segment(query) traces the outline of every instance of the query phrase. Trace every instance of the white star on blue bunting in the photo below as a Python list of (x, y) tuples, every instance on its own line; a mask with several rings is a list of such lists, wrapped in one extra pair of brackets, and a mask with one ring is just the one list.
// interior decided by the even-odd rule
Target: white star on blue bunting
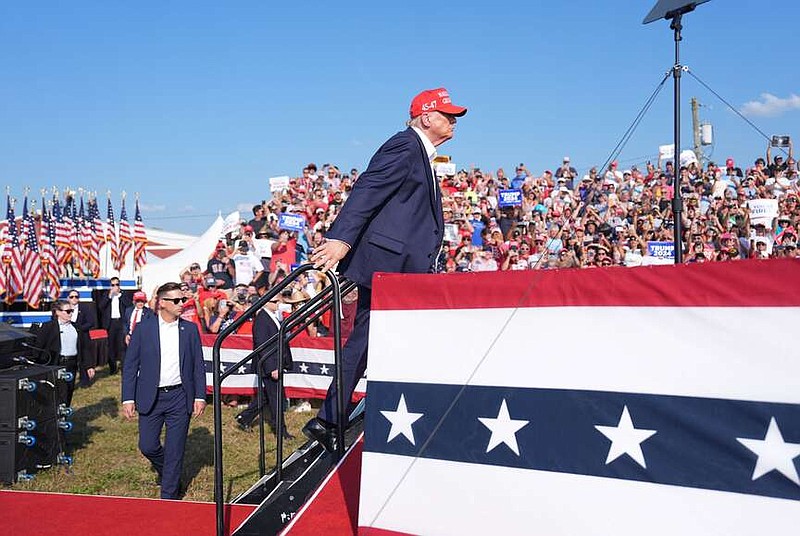
[(518, 456), (520, 455), (515, 433), (528, 424), (531, 421), (523, 420), (511, 420), (507, 405), (506, 399), (503, 399), (496, 418), (489, 418), (479, 417), (478, 420), (491, 431), (491, 436), (486, 451), (488, 453), (501, 444), (505, 444)]
[(596, 425), (595, 428), (612, 441), (611, 443), (606, 461), (606, 466), (624, 454), (628, 455), (642, 467), (646, 469), (646, 463), (640, 444), (658, 432), (653, 430), (638, 429), (634, 428), (630, 414), (626, 404), (625, 405), (617, 426), (608, 426)]
[(793, 460), (800, 455), (800, 444), (785, 442), (782, 434), (775, 418), (771, 417), (766, 434), (763, 440), (747, 438), (736, 438), (736, 440), (758, 456), (752, 477), (752, 481), (758, 479), (771, 471), (776, 470), (797, 485), (800, 486), (800, 478)]
[(387, 443), (391, 441), (397, 436), (402, 435), (408, 439), (415, 446), (415, 440), (412, 427), (412, 424), (421, 418), (425, 414), (421, 413), (413, 413), (408, 411), (405, 399), (402, 393), (395, 411), (387, 411), (383, 410), (380, 412), (391, 424), (391, 428), (387, 439)]

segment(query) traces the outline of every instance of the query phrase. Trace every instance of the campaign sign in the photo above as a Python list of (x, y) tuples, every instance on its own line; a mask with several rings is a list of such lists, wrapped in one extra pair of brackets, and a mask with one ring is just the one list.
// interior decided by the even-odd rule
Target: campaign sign
[(270, 191), (273, 192), (289, 188), (290, 176), (279, 176), (275, 177), (269, 178)]
[(448, 175), (452, 176), (456, 174), (456, 164), (452, 162), (446, 163), (440, 163), (436, 164), (435, 168), (437, 176), (443, 176)]
[(499, 190), (498, 206), (501, 207), (517, 206), (522, 204), (522, 193), (521, 189), (510, 189), (506, 190)]
[(747, 201), (747, 202), (750, 213), (751, 224), (763, 224), (767, 227), (771, 227), (773, 219), (778, 216), (779, 208), (777, 199), (755, 199)]
[(648, 249), (648, 255), (662, 259), (674, 259), (674, 243), (666, 241), (648, 241), (647, 245)]
[(302, 215), (294, 214), (284, 213), (280, 214), (279, 221), (279, 228), (288, 230), (293, 231), (303, 231), (306, 223), (305, 219)]
[(457, 224), (445, 224), (444, 240), (450, 242), (457, 242), (459, 238), (459, 234), (458, 232), (459, 228)]

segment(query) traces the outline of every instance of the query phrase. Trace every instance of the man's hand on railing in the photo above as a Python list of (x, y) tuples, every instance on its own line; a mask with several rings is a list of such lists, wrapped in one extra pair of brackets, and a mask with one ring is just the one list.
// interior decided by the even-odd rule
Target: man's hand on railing
[(340, 260), (346, 256), (350, 249), (348, 244), (339, 240), (328, 239), (319, 246), (314, 249), (310, 258), (315, 268), (321, 269), (323, 272), (333, 268)]

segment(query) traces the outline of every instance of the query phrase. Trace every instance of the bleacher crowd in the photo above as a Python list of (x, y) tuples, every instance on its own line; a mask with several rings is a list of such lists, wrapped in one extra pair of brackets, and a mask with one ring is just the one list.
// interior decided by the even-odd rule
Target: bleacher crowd
[[(559, 167), (535, 175), (522, 163), (510, 175), (501, 168), (492, 173), (476, 168), (455, 171), (449, 166), (438, 167), (446, 231), (438, 265), (441, 272), (450, 272), (634, 266), (670, 261), (674, 228), (672, 204), (675, 188), (680, 188), (683, 200), (682, 225), (685, 262), (712, 262), (756, 258), (797, 256), (797, 230), (800, 219), (798, 172), (790, 144), (786, 160), (781, 153), (771, 158), (772, 148), (743, 169), (730, 157), (723, 165), (690, 163), (675, 172), (671, 161), (622, 169), (613, 161), (603, 171), (593, 167), (582, 177), (566, 156)], [(180, 275), (190, 301), (183, 315), (197, 322), (204, 332), (215, 333), (255, 299), (260, 288), (267, 288), (286, 275), (294, 266), (307, 260), (312, 249), (321, 242), (359, 176), (355, 167), (346, 173), (331, 163), (318, 168), (313, 162), (271, 198), (253, 206), (253, 216), (219, 242), (210, 259), (199, 259)], [(321, 287), (323, 278), (313, 273), (295, 285), (293, 295), (284, 297), (284, 308), (312, 297)], [(306, 222), (303, 232), (280, 228), (282, 213), (302, 214)], [(517, 202), (504, 206), (502, 193), (518, 189)]]

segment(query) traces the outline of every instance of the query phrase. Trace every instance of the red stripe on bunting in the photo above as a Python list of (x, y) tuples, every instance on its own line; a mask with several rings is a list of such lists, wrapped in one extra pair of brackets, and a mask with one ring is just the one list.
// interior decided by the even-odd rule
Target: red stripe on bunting
[(417, 275), (413, 274), (376, 274), (373, 281), (372, 310), (412, 310), (574, 306), (707, 307), (800, 307), (800, 262), (793, 259), (771, 259), (683, 265), (628, 268), (618, 267), (604, 268)]

